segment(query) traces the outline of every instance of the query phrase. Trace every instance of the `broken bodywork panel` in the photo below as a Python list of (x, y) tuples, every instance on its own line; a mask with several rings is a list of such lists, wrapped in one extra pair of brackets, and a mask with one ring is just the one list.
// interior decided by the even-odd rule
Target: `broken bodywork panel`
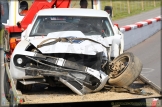
[[(103, 88), (106, 83), (108, 79), (108, 75), (107, 75), (101, 70), (101, 66), (103, 63), (103, 58), (105, 58), (104, 50), (105, 49), (109, 47), (104, 46), (104, 44), (99, 41), (94, 40), (89, 38), (76, 38), (72, 37), (52, 38), (48, 38), (49, 36), (46, 38), (31, 41), (28, 46), (24, 51), (22, 54), (16, 54), (15, 55), (13, 59), (13, 61), (15, 65), (18, 69), (24, 69), (25, 71), (25, 75), (33, 76), (37, 76), (41, 75), (46, 76), (53, 76), (59, 81), (60, 81), (71, 89), (75, 92), (80, 95), (90, 92), (93, 92), (98, 91)], [(87, 45), (90, 45), (90, 51), (87, 51), (86, 48)], [(47, 48), (52, 48), (51, 52), (47, 51), (46, 52)], [(73, 49), (68, 49), (70, 44)], [(79, 49), (79, 47), (81, 51), (76, 51), (76, 49)], [(62, 44), (64, 48), (60, 48)], [(69, 46), (66, 48), (67, 44)], [(65, 33), (68, 34), (68, 31)], [(100, 38), (98, 37), (98, 39), (102, 39)], [(77, 34), (76, 32), (73, 33)]]

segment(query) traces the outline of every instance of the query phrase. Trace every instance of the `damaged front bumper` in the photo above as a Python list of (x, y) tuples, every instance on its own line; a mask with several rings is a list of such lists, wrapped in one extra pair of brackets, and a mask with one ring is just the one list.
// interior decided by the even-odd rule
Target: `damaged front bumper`
[(102, 89), (106, 83), (108, 79), (108, 75), (107, 75), (103, 72), (100, 70), (93, 69), (84, 65), (80, 64), (76, 62), (70, 61), (63, 58), (60, 58), (49, 56), (44, 55), (36, 53), (34, 56), (22, 55), (20, 55), (16, 54), (13, 59), (14, 64), (17, 68), (26, 70), (25, 71), (25, 75), (38, 76), (40, 75), (45, 76), (51, 76), (58, 77), (58, 80), (64, 84), (77, 94), (82, 95), (87, 93), (94, 92), (98, 91)]

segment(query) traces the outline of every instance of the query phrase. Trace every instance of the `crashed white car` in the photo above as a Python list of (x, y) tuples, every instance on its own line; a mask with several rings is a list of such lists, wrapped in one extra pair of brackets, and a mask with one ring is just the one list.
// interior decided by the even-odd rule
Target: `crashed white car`
[[(123, 48), (124, 44), (123, 35), (118, 29), (117, 27), (113, 25), (110, 19), (108, 14), (104, 11), (100, 10), (86, 9), (64, 8), (56, 8), (52, 9), (48, 9), (40, 10), (36, 15), (32, 23), (28, 27), (21, 35), (21, 41), (17, 45), (11, 57), (10, 66), (10, 70), (12, 77), (16, 80), (23, 81), (27, 81), (31, 79), (29, 84), (42, 83), (37, 81), (33, 79), (40, 78), (44, 78), (46, 83), (53, 87), (56, 82), (60, 82), (62, 83), (76, 93), (82, 95), (91, 92), (95, 92), (100, 90), (104, 87), (107, 82), (109, 77), (106, 70), (108, 65), (111, 61), (111, 59), (115, 58), (123, 53)], [(121, 69), (123, 70), (127, 65), (126, 65)]]

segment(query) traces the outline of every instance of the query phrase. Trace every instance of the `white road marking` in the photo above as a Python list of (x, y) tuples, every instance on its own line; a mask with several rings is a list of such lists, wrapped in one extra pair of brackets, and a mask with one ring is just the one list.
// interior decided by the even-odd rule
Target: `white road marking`
[(142, 72), (145, 73), (153, 72), (155, 69), (149, 68), (142, 68)]
[(155, 71), (155, 69), (149, 68), (143, 68), (141, 74), (146, 77), (150, 75), (150, 73)]

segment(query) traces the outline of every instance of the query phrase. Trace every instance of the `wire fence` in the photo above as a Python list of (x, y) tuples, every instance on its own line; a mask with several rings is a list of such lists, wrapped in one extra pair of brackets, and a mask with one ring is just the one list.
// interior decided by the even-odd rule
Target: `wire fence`
[(146, 10), (154, 8), (161, 6), (161, 2), (162, 2), (161, 0), (120, 0), (122, 1), (116, 0), (102, 0), (101, 3), (102, 6), (101, 7), (102, 10), (104, 10), (104, 7), (107, 6), (112, 6), (113, 15), (112, 16), (114, 17), (118, 15), (119, 13), (122, 14), (126, 14), (137, 13), (137, 12)]
[[(154, 8), (162, 6), (162, 0), (100, 0), (101, 8), (103, 11), (105, 6), (112, 6), (112, 18), (115, 19), (123, 18), (131, 15), (137, 14), (143, 11), (148, 10), (154, 9)], [(71, 0), (71, 4), (70, 7), (73, 8), (80, 8), (80, 4), (79, 6), (80, 0)], [(92, 5), (91, 0), (87, 0), (88, 2), (88, 8), (92, 8)], [(28, 1), (30, 5), (32, 4), (32, 0), (28, 0)]]

